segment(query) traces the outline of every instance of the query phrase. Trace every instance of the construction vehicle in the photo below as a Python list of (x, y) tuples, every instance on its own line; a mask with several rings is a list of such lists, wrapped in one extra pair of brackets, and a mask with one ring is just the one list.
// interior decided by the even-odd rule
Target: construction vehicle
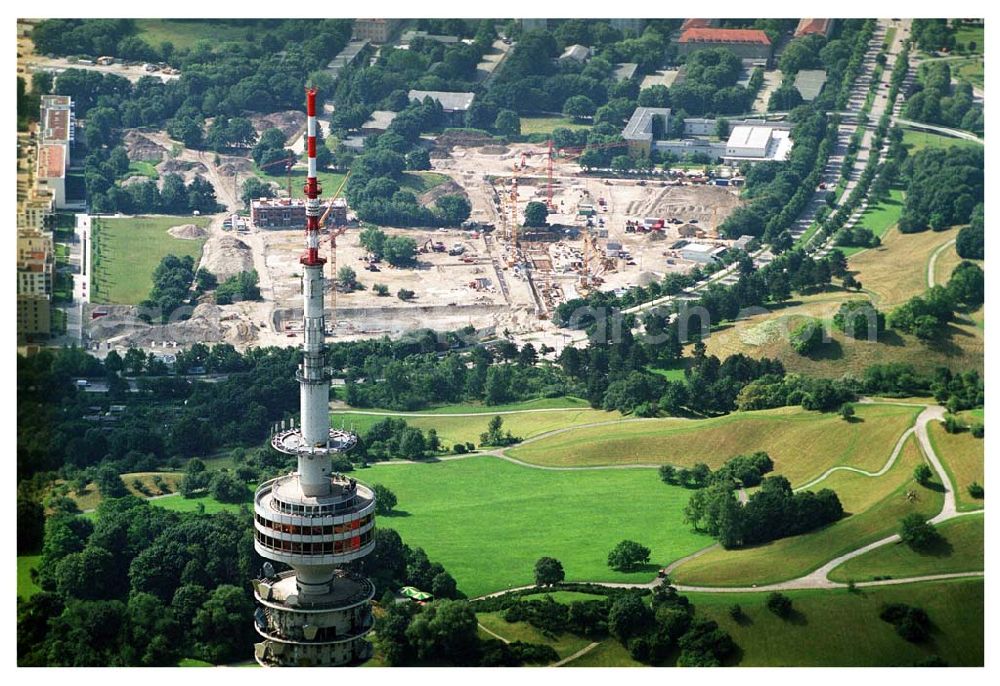
[(461, 244), (455, 244), (448, 252), (449, 256), (458, 256), (463, 254), (465, 250), (465, 246)]

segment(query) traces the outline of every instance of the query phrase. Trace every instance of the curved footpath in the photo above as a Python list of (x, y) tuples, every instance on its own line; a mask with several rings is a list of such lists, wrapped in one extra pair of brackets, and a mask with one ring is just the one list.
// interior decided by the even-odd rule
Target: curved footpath
[[(931, 421), (942, 421), (946, 410), (938, 405), (924, 405), (913, 426), (903, 433), (886, 463), (877, 473), (844, 466), (832, 468), (819, 477), (796, 489), (801, 490), (819, 483), (833, 472), (842, 470), (856, 472), (873, 478), (885, 474), (895, 462), (906, 440), (915, 434), (923, 451), (944, 486), (944, 503), (940, 512), (929, 521), (935, 525), (959, 517), (984, 514), (984, 510), (961, 512), (957, 511), (953, 485), (929, 439), (926, 425)], [(834, 558), (810, 573), (797, 578), (771, 584), (732, 587), (673, 584), (680, 592), (739, 593), (788, 590), (846, 588), (849, 584), (828, 580), (828, 573), (849, 560), (888, 544), (899, 541), (899, 534), (893, 534)], [(856, 587), (871, 587), (950, 579), (984, 577), (984, 571), (975, 571), (916, 576), (854, 583)], [(505, 455), (503, 450), (481, 452), (474, 455), (491, 455), (525, 466), (543, 469), (560, 470), (658, 467), (660, 465), (622, 465), (598, 467), (545, 467), (525, 463)], [(658, 577), (646, 583), (585, 582), (610, 588), (654, 588), (662, 582)], [(666, 569), (668, 574), (683, 564), (716, 548), (719, 544), (714, 544), (671, 563)], [(535, 588), (532, 584), (483, 595), (479, 598), (495, 597), (514, 591)], [(562, 429), (532, 437), (529, 441), (566, 430)], [(861, 398), (861, 403), (874, 403), (870, 398)], [(913, 403), (895, 403), (903, 405), (916, 405)]]
[(941, 253), (950, 246), (956, 244), (956, 239), (952, 238), (937, 248), (931, 256), (928, 262), (927, 271), (927, 287), (932, 289), (936, 282), (935, 275), (936, 262)]

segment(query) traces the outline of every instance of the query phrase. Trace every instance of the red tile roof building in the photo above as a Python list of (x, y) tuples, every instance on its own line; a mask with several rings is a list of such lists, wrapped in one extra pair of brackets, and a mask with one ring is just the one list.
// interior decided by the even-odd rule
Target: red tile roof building
[(686, 55), (697, 50), (709, 48), (727, 48), (743, 59), (757, 59), (770, 60), (772, 53), (772, 44), (764, 31), (757, 29), (689, 28), (682, 33), (677, 41), (678, 55)]
[(795, 30), (794, 35), (796, 38), (814, 34), (822, 35), (828, 37), (832, 32), (834, 25), (834, 19), (801, 18)]

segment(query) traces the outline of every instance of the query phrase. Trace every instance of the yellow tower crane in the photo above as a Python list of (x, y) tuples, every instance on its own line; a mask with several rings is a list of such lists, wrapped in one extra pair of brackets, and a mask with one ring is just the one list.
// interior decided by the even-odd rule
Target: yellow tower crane
[[(333, 285), (331, 296), (332, 322), (335, 327), (337, 321), (336, 317), (337, 309), (337, 287), (336, 283), (337, 273), (337, 262), (336, 239), (339, 236), (344, 234), (348, 227), (345, 225), (331, 227), (329, 234), (330, 240), (330, 265), (331, 273), (330, 280)], [(349, 170), (331, 198), (327, 208), (321, 217), (319, 223), (321, 227), (324, 226), (332, 210), (334, 201), (338, 198), (346, 183), (350, 175)]]

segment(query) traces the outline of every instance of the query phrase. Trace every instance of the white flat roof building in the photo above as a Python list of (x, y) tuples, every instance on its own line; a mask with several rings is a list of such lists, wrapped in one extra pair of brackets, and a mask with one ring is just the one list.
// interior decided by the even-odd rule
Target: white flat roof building
[(726, 145), (726, 151), (723, 158), (728, 161), (782, 161), (788, 158), (792, 145), (789, 130), (763, 125), (733, 127)]

